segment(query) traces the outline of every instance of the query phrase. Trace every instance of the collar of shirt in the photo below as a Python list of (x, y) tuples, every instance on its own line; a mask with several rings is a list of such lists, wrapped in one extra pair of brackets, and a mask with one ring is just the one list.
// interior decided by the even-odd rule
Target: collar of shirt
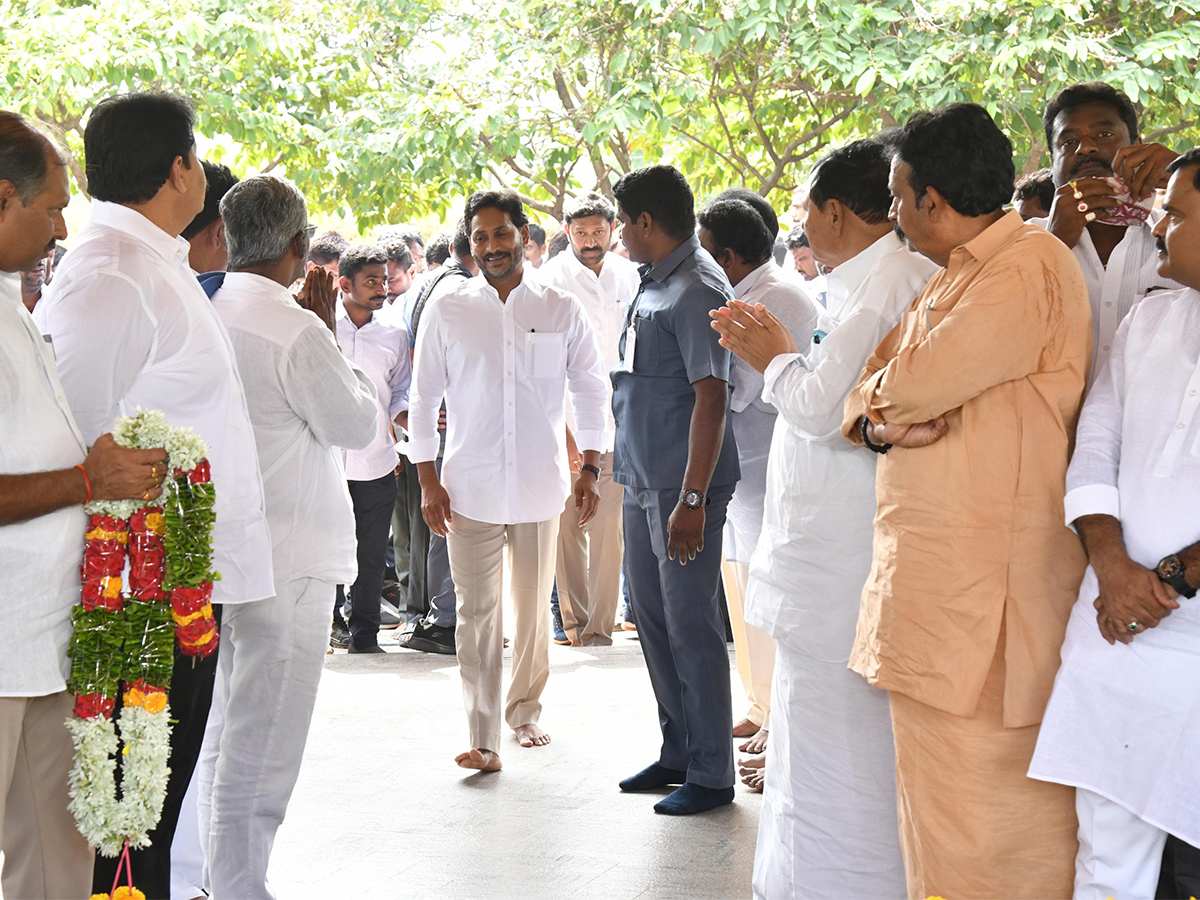
[(968, 242), (955, 248), (951, 253), (947, 268), (951, 277), (956, 277), (968, 256), (981, 263), (985, 262), (1011, 240), (1017, 231), (1026, 224), (1015, 210), (1010, 210)]
[(0, 302), (21, 303), (20, 278), (19, 274), (0, 271)]
[(380, 317), (378, 313), (382, 311), (373, 311), (371, 318), (360, 328), (354, 324), (345, 308), (343, 300), (343, 294), (339, 291), (337, 297), (335, 308), (335, 323), (338, 327), (342, 326), (344, 320), (347, 327), (355, 331), (365, 329), (378, 324), (382, 324)]
[(685, 260), (694, 254), (700, 247), (698, 237), (693, 234), (678, 246), (659, 263), (650, 267), (643, 272), (643, 282), (648, 277), (659, 283), (664, 282), (678, 267)]
[(531, 266), (525, 265), (522, 270), (522, 280), (510, 293), (506, 301), (501, 301), (498, 292), (483, 275), (473, 276), (468, 282), (468, 288), (477, 291), (502, 303), (509, 303), (519, 298), (524, 292), (531, 291), (540, 283)]
[(773, 260), (769, 260), (750, 272), (733, 288), (735, 298), (743, 300), (761, 283), (771, 282), (775, 280), (772, 276), (772, 270), (776, 268)]
[(139, 212), (121, 204), (104, 201), (92, 201), (90, 222), (118, 230), (140, 240), (158, 255), (168, 262), (176, 262), (188, 266), (189, 243), (181, 237), (174, 237), (164, 231)]
[(894, 232), (888, 232), (850, 259), (837, 266), (826, 275), (826, 309), (835, 316), (841, 313), (843, 304), (854, 294), (862, 283), (886, 255), (904, 247)]
[(249, 293), (294, 305), (294, 302), (288, 289), (274, 280), (249, 272), (228, 272), (223, 282), (222, 288), (231, 288), (238, 292)]

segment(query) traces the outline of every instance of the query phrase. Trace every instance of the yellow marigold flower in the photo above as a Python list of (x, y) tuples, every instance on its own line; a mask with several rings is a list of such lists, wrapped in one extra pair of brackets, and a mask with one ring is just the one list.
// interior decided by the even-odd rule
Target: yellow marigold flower
[(113, 577), (109, 576), (102, 579), (103, 589), (103, 593), (106, 598), (116, 598), (120, 594), (122, 587), (122, 579), (119, 577)]
[(127, 533), (123, 531), (111, 531), (101, 528), (97, 528), (90, 531), (85, 534), (85, 539), (90, 540), (114, 541), (120, 543), (127, 543), (128, 537)]
[(110, 900), (109, 893), (97, 893), (90, 896), (87, 900)]
[(165, 523), (164, 516), (160, 513), (150, 513), (145, 518), (145, 522), (147, 530), (156, 535), (161, 536), (165, 534)]
[(135, 887), (119, 886), (112, 895), (111, 900), (146, 900), (146, 895), (140, 890)]
[(123, 702), (125, 706), (136, 707), (144, 705), (144, 694), (139, 688), (131, 688), (123, 694)]
[(172, 617), (176, 624), (182, 626), (200, 618), (211, 618), (213, 613), (211, 604), (207, 604), (199, 610), (189, 615), (183, 616), (176, 613), (172, 612)]
[(164, 710), (166, 706), (167, 700), (166, 694), (161, 692), (154, 692), (146, 695), (142, 705), (149, 713), (158, 713)]

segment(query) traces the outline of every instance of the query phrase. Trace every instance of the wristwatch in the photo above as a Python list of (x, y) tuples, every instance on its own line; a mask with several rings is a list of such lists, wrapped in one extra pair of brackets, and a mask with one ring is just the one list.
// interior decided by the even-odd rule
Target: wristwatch
[(599, 466), (588, 464), (584, 464), (580, 466), (580, 475), (584, 472), (591, 472), (598, 480), (601, 474), (601, 470)]
[(685, 489), (681, 491), (679, 501), (692, 510), (700, 509), (710, 502), (704, 493), (700, 491), (692, 489)]
[(1185, 567), (1177, 555), (1171, 554), (1160, 560), (1155, 569), (1158, 578), (1163, 582), (1169, 585), (1180, 595), (1189, 599), (1195, 597), (1197, 590), (1188, 583), (1185, 577)]

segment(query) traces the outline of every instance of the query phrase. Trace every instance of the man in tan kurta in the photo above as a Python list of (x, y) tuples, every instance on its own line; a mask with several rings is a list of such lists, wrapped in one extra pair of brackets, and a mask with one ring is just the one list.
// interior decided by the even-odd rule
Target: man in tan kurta
[(1058, 663), (1058, 651), (1086, 561), (1076, 535), (1063, 525), (1064, 476), (1090, 354), (1090, 309), (1080, 268), (1066, 248), (1003, 207), (1012, 189), (1011, 145), (981, 107), (957, 104), (908, 121), (892, 169), (893, 217), (915, 249), (943, 266), (876, 350), (846, 404), (843, 432), (850, 440), (893, 450), (879, 461), (873, 565), (864, 592), (851, 668), (890, 692), (896, 746), (899, 820), (910, 897), (1070, 897), (1072, 888), (1076, 824), (1071, 790), (1025, 777)]

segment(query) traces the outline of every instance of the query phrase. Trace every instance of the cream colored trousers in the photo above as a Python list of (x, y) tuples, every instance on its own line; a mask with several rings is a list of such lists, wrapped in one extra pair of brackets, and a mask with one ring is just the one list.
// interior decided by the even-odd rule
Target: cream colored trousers
[(37, 900), (41, 898), (88, 898), (91, 894), (94, 853), (79, 832), (68, 808), (68, 777), (74, 758), (73, 744), (64, 722), (72, 715), (74, 697), (65, 691), (42, 697), (0, 697), (0, 847), (4, 854), (2, 885), (3, 896), (15, 900)]
[(574, 497), (569, 497), (560, 520), (557, 548), (556, 574), (563, 628), (572, 643), (586, 646), (611, 645), (620, 591), (620, 577), (624, 551), (622, 503), (624, 495), (623, 486), (614, 482), (612, 476), (612, 453), (601, 455), (598, 484), (601, 500), (595, 518), (581, 529)]
[(451, 571), (457, 595), (456, 647), (472, 748), (499, 751), (501, 725), (500, 702), (503, 664), (502, 585), (503, 555), (506, 545), (510, 569), (510, 590), (515, 613), (511, 682), (504, 708), (504, 719), (512, 729), (537, 722), (541, 711), (540, 696), (549, 676), (550, 604), (559, 518), (533, 523), (503, 525), (475, 521), (455, 511), (447, 541)]
[(725, 560), (722, 572), (735, 648), (738, 673), (751, 706), (745, 717), (761, 728), (769, 728), (771, 697), (771, 685), (774, 669), (776, 640), (756, 626), (745, 623), (743, 612), (749, 569), (747, 565)]

